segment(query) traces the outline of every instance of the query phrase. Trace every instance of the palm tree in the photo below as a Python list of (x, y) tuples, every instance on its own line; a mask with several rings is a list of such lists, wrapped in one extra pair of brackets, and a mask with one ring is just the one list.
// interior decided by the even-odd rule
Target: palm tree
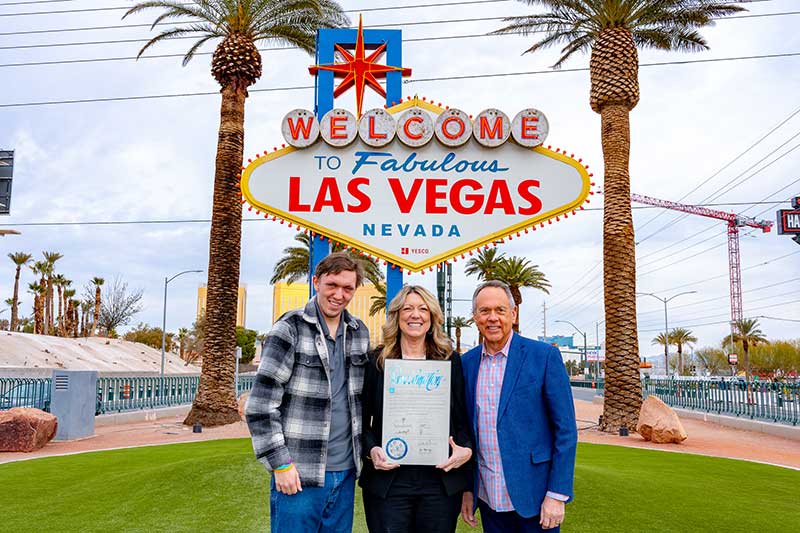
[(369, 316), (373, 316), (380, 313), (381, 311), (386, 309), (387, 304), (386, 297), (387, 289), (385, 284), (380, 283), (374, 286), (379, 294), (378, 296), (371, 296), (371, 303), (369, 311)]
[(734, 334), (733, 338), (735, 342), (741, 342), (744, 356), (745, 376), (747, 382), (749, 382), (751, 375), (749, 352), (749, 347), (757, 345), (761, 343), (769, 343), (761, 330), (757, 319), (749, 319), (745, 318), (734, 322)]
[(53, 281), (55, 274), (55, 263), (63, 257), (62, 253), (42, 251), (42, 254), (48, 267), (46, 271), (46, 285), (47, 291), (45, 301), (45, 325), (46, 329), (45, 334), (50, 334), (54, 327), (54, 320), (55, 316), (54, 309), (54, 286)]
[(504, 19), (510, 24), (494, 33), (529, 34), (542, 31), (544, 36), (525, 51), (533, 52), (555, 45), (564, 45), (554, 68), (560, 68), (569, 57), (578, 52), (590, 51), (591, 109), (601, 115), (601, 137), (605, 168), (603, 241), (604, 245), (604, 296), (607, 350), (604, 413), (602, 429), (615, 432), (620, 426), (636, 427), (642, 396), (639, 375), (639, 356), (636, 319), (636, 282), (634, 232), (631, 210), (629, 165), (630, 143), (629, 114), (639, 101), (638, 66), (637, 47), (684, 51), (708, 50), (707, 43), (697, 30), (713, 24), (714, 19), (742, 11), (742, 7), (719, 0), (521, 0), (527, 4), (544, 6), (546, 12)]
[(77, 290), (64, 288), (63, 290), (64, 308), (63, 320), (60, 323), (61, 335), (67, 337), (73, 336), (75, 307), (73, 298)]
[(683, 364), (682, 349), (684, 345), (688, 345), (696, 343), (698, 339), (693, 334), (691, 331), (683, 328), (675, 328), (670, 333), (671, 343), (676, 345), (677, 349), (678, 363), (678, 374), (682, 376), (684, 371)]
[(46, 293), (46, 287), (39, 282), (34, 282), (28, 284), (29, 291), (34, 297), (34, 304), (33, 308), (34, 318), (34, 334), (42, 334), (44, 327), (44, 297)]
[(523, 258), (514, 256), (500, 261), (499, 265), (492, 274), (492, 279), (496, 279), (505, 283), (509, 286), (517, 308), (516, 317), (513, 326), (514, 331), (519, 332), (520, 308), (522, 301), (521, 288), (525, 287), (538, 289), (549, 295), (550, 282), (545, 278), (543, 273), (538, 270), (538, 265), (531, 264), (530, 261)]
[(64, 290), (67, 286), (71, 285), (72, 281), (67, 279), (64, 275), (59, 273), (53, 276), (53, 284), (57, 290), (58, 301), (57, 310), (58, 311), (57, 320), (58, 326), (57, 331), (60, 336), (65, 336), (64, 318), (64, 314), (66, 310), (66, 298), (63, 294)]
[[(665, 333), (662, 332), (652, 339), (651, 344), (658, 344), (664, 347), (666, 343), (670, 345), (673, 343), (671, 333), (668, 337), (665, 337)], [(668, 345), (665, 349), (665, 375), (670, 375), (670, 369), (669, 360), (667, 355), (669, 350)]]
[(179, 357), (182, 361), (184, 358), (186, 342), (188, 338), (189, 334), (189, 330), (185, 327), (181, 327), (178, 331), (179, 347)]
[(309, 272), (311, 238), (309, 234), (304, 232), (298, 232), (294, 237), (295, 241), (299, 242), (302, 246), (291, 246), (284, 248), (283, 255), (275, 265), (270, 283), (274, 285), (282, 280), (290, 284), (307, 277)]
[(13, 301), (11, 308), (10, 331), (16, 331), (18, 326), (18, 315), (19, 293), (19, 280), (22, 266), (27, 264), (32, 260), (32, 255), (22, 252), (15, 253), (9, 253), (8, 256), (16, 266), (13, 293)]
[(479, 280), (487, 280), (494, 279), (493, 275), (504, 259), (504, 253), (498, 253), (496, 246), (479, 250), (476, 257), (472, 257), (466, 264), (465, 271), (465, 275), (477, 275)]
[(206, 323), (207, 333), (200, 384), (191, 410), (183, 423), (190, 425), (197, 421), (207, 426), (221, 425), (238, 421), (237, 401), (233, 388), (234, 376), (235, 324), (238, 293), (241, 246), (241, 205), (238, 184), (243, 157), (245, 101), (249, 88), (262, 76), (262, 59), (255, 42), (266, 40), (297, 47), (309, 53), (314, 51), (316, 30), (321, 27), (337, 27), (349, 22), (339, 5), (331, 0), (309, 0), (294, 2), (275, 0), (194, 0), (189, 2), (154, 0), (135, 4), (123, 17), (152, 8), (164, 10), (155, 20), (153, 26), (170, 19), (189, 20), (188, 24), (164, 30), (146, 43), (139, 53), (138, 58), (155, 43), (174, 38), (194, 37), (198, 39), (182, 58), (184, 66), (189, 63), (198, 49), (209, 40), (219, 38), (223, 41), (216, 47), (212, 57), (211, 73), (221, 87), (221, 107), (214, 184), (212, 220), (210, 234)]
[[(30, 267), (32, 272), (39, 277), (38, 286), (46, 293), (43, 295), (44, 301), (40, 302), (42, 309), (41, 324), (35, 321), (38, 326), (35, 330), (36, 333), (41, 334), (47, 334), (46, 307), (47, 275), (51, 268), (46, 261), (36, 261)], [(37, 305), (34, 301), (34, 311)]]
[(461, 354), (461, 329), (471, 326), (474, 322), (474, 320), (470, 318), (460, 317), (462, 316), (457, 316), (451, 318), (451, 326), (455, 329), (456, 345), (456, 352)]
[[(293, 237), (301, 246), (291, 246), (284, 248), (283, 255), (275, 265), (270, 283), (275, 284), (283, 280), (290, 284), (309, 276), (309, 271), (311, 239), (309, 234), (300, 231)], [(354, 259), (360, 262), (364, 270), (364, 277), (377, 288), (381, 285), (385, 278), (378, 265), (375, 261), (351, 249), (349, 253)], [(345, 246), (341, 244), (335, 244), (332, 248), (333, 253), (345, 250)]]
[(104, 278), (99, 277), (95, 277), (90, 281), (95, 287), (94, 310), (93, 321), (91, 331), (89, 332), (89, 336), (94, 336), (97, 332), (99, 322), (101, 307), (101, 287), (104, 283)]

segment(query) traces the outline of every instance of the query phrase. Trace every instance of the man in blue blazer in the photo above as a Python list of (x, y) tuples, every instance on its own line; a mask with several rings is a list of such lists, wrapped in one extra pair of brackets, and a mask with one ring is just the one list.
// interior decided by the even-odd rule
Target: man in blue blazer
[(465, 492), (462, 504), (462, 517), (469, 525), (476, 525), (474, 513), (476, 505), (480, 512), (484, 532), (501, 532), (558, 531), (564, 518), (565, 504), (573, 498), (573, 483), (577, 433), (573, 402), (568, 376), (558, 348), (523, 337), (512, 331), (517, 312), (510, 288), (500, 281), (488, 281), (478, 287), (473, 296), (473, 318), (484, 339), (483, 344), (467, 352), (462, 358), (468, 416), (472, 422), (477, 445), (473, 492)]

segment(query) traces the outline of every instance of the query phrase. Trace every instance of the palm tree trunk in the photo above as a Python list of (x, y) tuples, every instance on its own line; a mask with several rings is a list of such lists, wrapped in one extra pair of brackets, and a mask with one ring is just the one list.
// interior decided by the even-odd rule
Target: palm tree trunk
[(64, 320), (64, 316), (63, 311), (64, 305), (62, 293), (62, 288), (60, 285), (57, 287), (58, 305), (58, 311), (57, 322), (58, 326), (57, 331), (59, 336), (65, 336)]
[(99, 321), (101, 306), (101, 290), (100, 285), (96, 286), (95, 297), (94, 315), (93, 318), (92, 328), (89, 336), (94, 336), (97, 332)]
[(631, 209), (629, 168), (630, 134), (629, 110), (624, 104), (610, 103), (601, 108), (602, 144), (605, 168), (604, 215), (603, 239), (604, 245), (604, 299), (606, 323), (606, 368), (605, 395), (602, 430), (615, 431), (624, 424), (629, 430), (636, 427), (642, 401), (636, 316), (636, 282), (634, 233)]
[(462, 328), (458, 327), (455, 329), (456, 345), (456, 352), (461, 355), (461, 329)]
[(246, 89), (226, 86), (222, 89), (221, 113), (216, 162), (212, 219), (210, 237), (207, 301), (205, 320), (206, 336), (200, 383), (190, 412), (184, 421), (188, 426), (198, 421), (207, 427), (232, 423), (240, 420), (234, 388), (234, 353), (236, 345), (235, 333), (240, 264), (241, 228), (241, 203), (238, 185), (243, 155), (244, 127), (244, 106), (247, 95)]
[(21, 265), (17, 265), (15, 275), (14, 287), (13, 292), (13, 301), (12, 305), (11, 314), (10, 331), (16, 331), (18, 326), (18, 316), (19, 294), (19, 282), (21, 269)]
[(677, 352), (678, 362), (677, 360), (678, 368), (678, 375), (681, 376), (683, 375), (683, 370), (682, 349), (682, 345), (679, 341), (677, 344)]

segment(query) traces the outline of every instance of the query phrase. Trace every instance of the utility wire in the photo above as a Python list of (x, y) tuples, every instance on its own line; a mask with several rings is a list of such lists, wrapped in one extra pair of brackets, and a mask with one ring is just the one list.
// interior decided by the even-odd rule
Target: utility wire
[[(454, 23), (502, 21), (514, 16), (512, 15), (503, 15), (505, 16), (452, 19), (375, 24), (364, 25), (364, 29), (404, 27), (422, 25), (429, 25)], [(34, 30), (11, 32), (1, 32), (0, 36), (6, 36), (102, 30), (120, 30), (138, 28), (151, 28), (153, 24), (123, 24), (115, 25), (73, 28)], [(26, 45), (5, 46), (0, 48), (9, 50), (22, 49), (49, 48), (74, 46), (140, 43), (147, 43), (151, 38), (144, 39), (127, 39), (96, 41), (83, 41), (60, 43), (38, 43)], [(800, 15), (800, 11), (790, 11), (761, 14), (754, 14), (722, 18), (716, 20), (744, 19)], [(159, 26), (171, 25), (175, 26), (190, 25), (202, 21), (165, 22)], [(536, 33), (544, 33), (545, 29), (527, 32), (514, 32), (502, 35), (521, 35), (526, 36)], [(193, 35), (174, 37), (169, 40), (197, 39), (202, 32)], [(483, 34), (483, 36), (490, 36), (494, 34)], [(297, 47), (288, 47), (292, 49), (300, 49)]]
[[(676, 202), (681, 202), (712, 179), (728, 168), (737, 161), (766, 139), (797, 115), (800, 114), (800, 107), (798, 107), (778, 124), (772, 128), (726, 164), (690, 191), (679, 198)], [(667, 212), (663, 211), (641, 225), (636, 229), (640, 230), (659, 217)]]
[[(752, 308), (748, 309), (744, 314), (749, 314), (757, 310), (778, 307), (791, 304), (800, 303), (800, 300), (794, 300), (785, 302)], [(686, 328), (717, 324), (725, 324), (730, 323), (728, 319), (723, 321), (714, 322), (703, 324), (676, 324), (675, 327), (681, 327)], [(662, 328), (638, 330), (639, 333), (654, 332), (658, 332), (663, 331), (663, 326)], [(717, 316), (728, 316), (727, 315), (713, 315), (705, 317), (698, 317), (697, 320), (702, 320), (702, 318), (713, 318)]]
[[(121, 225), (144, 224), (170, 224), (193, 223), (210, 223), (212, 219), (163, 219), (159, 220), (140, 220), (118, 221), (100, 221), (46, 222), (0, 223), (0, 227), (25, 226), (69, 226), (92, 225)], [(266, 222), (267, 220), (263, 218), (243, 218), (243, 222)], [(751, 202), (741, 202), (733, 204), (729, 203), (723, 204), (709, 204), (705, 206), (733, 205), (751, 205)], [(587, 208), (583, 211), (603, 211), (601, 206), (596, 208)], [(646, 209), (653, 208), (654, 206), (638, 206), (633, 209)]]
[[(147, 43), (152, 38), (144, 38), (142, 39), (122, 39), (98, 41), (88, 41), (57, 43), (41, 43), (26, 45), (0, 46), (0, 50), (15, 50), (80, 46), (104, 45), (113, 44)], [(505, 16), (498, 17), (487, 17), (452, 19), (443, 19), (395, 23), (390, 23), (370, 25), (364, 25), (365, 29), (386, 28), (393, 28), (426, 25), (451, 24), (469, 22), (480, 22), (504, 20)], [(181, 36), (170, 38), (170, 41), (197, 39), (202, 35), (199, 33), (193, 35)], [(283, 50), (301, 50), (296, 46), (288, 46), (284, 47), (260, 49), (258, 51)], [(209, 52), (201, 55), (209, 55), (214, 52)]]
[[(796, 150), (800, 148), (800, 144), (795, 145), (748, 176), (744, 177), (747, 173), (788, 144), (800, 135), (800, 129), (795, 134), (754, 163), (749, 167), (724, 184), (713, 193), (702, 199), (701, 202), (712, 201), (718, 198), (737, 187), (748, 181)], [(681, 215), (662, 226), (637, 242), (638, 245), (644, 242), (691, 215), (688, 213), (682, 213)]]
[[(207, 92), (185, 93), (95, 98), (30, 102), (23, 102), (7, 104), (0, 104), (0, 108), (12, 108), (57, 105), (144, 100), (218, 95), (219, 91)], [(568, 69), (479, 74), (458, 76), (448, 76), (424, 78), (412, 80), (404, 80), (404, 84), (456, 80), (497, 78), (545, 74), (570, 73), (588, 71), (588, 68)], [(782, 58), (800, 56), (800, 52), (776, 54), (767, 54), (751, 56), (743, 56), (702, 60), (671, 61), (640, 64), (640, 67), (647, 67), (721, 62), (745, 60)], [(277, 92), (314, 89), (314, 85), (253, 89), (249, 89), (249, 93), (266, 92)]]
[[(344, 13), (359, 13), (400, 10), (421, 8), (438, 7), (444, 7), (475, 4), (487, 4), (507, 2), (512, 0), (475, 0), (470, 1), (443, 3), (421, 4), (386, 6), (384, 7), (368, 7), (356, 9), (343, 10)], [(94, 12), (130, 10), (132, 6), (112, 6), (114, 7), (90, 8), (29, 12), (24, 12), (0, 14), (0, 17), (10, 17), (25, 16), (48, 15), (78, 13)]]

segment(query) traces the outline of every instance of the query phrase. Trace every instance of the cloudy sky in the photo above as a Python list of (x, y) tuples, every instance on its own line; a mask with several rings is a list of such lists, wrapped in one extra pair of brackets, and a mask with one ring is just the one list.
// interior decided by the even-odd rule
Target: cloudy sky
[[(166, 43), (134, 62), (155, 13), (119, 20), (132, 0), (0, 1), (0, 148), (16, 150), (12, 216), (0, 219), (1, 227), (19, 229), (23, 235), (0, 238), (0, 297), (11, 297), (14, 266), (5, 256), (10, 252), (60, 251), (65, 256), (56, 266), (79, 287), (95, 276), (119, 278), (144, 291), (144, 309), (134, 320), (160, 326), (164, 277), (186, 269), (206, 269), (219, 99), (218, 88), (209, 73), (210, 55), (199, 55), (184, 69), (176, 55), (188, 49), (190, 41)], [(631, 115), (632, 140), (631, 179), (634, 193), (704, 205), (774, 221), (776, 208), (789, 208), (788, 199), (800, 194), (800, 68), (798, 0), (765, 0), (748, 4), (749, 13), (704, 31), (711, 51), (695, 54), (643, 51), (640, 55), (641, 102)], [(365, 25), (403, 29), (405, 66), (414, 69), (403, 94), (426, 96), (474, 114), (495, 106), (512, 116), (527, 106), (545, 111), (551, 125), (547, 144), (565, 148), (590, 163), (602, 188), (599, 118), (588, 106), (588, 56), (576, 56), (560, 72), (550, 70), (558, 51), (522, 55), (531, 38), (484, 35), (502, 25), (501, 18), (530, 12), (522, 3), (510, 1), (342, 1), (354, 22), (361, 11)], [(683, 291), (697, 291), (670, 302), (669, 325), (689, 327), (699, 339), (698, 346), (716, 345), (726, 333), (729, 312), (726, 226), (722, 221), (635, 206), (639, 291), (669, 297)], [(588, 333), (590, 345), (598, 328), (602, 341), (601, 210), (592, 210), (502, 247), (507, 254), (523, 256), (538, 264), (553, 285), (549, 295), (527, 289), (521, 309), (522, 331), (531, 336), (543, 334), (542, 306), (547, 303), (547, 335), (572, 333), (572, 327), (554, 320), (569, 320)], [(745, 317), (761, 316), (762, 330), (771, 338), (797, 338), (798, 323), (776, 319), (800, 319), (800, 247), (786, 236), (744, 228), (740, 242)], [(293, 107), (313, 108), (313, 91), (304, 88), (313, 83), (306, 68), (314, 60), (297, 50), (264, 50), (264, 74), (247, 101), (245, 158), (281, 143), (280, 120)], [(244, 219), (241, 281), (248, 286), (247, 326), (264, 332), (271, 325), (272, 291), (267, 281), (282, 248), (292, 243), (293, 231), (277, 223)], [(205, 276), (191, 273), (170, 283), (168, 330), (192, 324), (197, 288)], [(639, 298), (640, 347), (644, 356), (660, 353), (650, 340), (663, 329), (663, 304), (647, 296)], [(464, 276), (458, 263), (454, 270), (455, 299), (468, 299), (476, 280)], [(407, 280), (434, 287), (434, 276), (414, 274)], [(354, 109), (352, 91), (339, 98), (337, 106)], [(469, 315), (469, 303), (456, 301), (455, 314)], [(30, 314), (31, 297), (24, 292), (22, 313)], [(377, 96), (370, 96), (364, 109), (381, 104)], [(502, 76), (425, 80), (490, 74)], [(474, 342), (475, 332), (466, 332), (465, 341)], [(34, 279), (26, 271), (23, 286)]]

